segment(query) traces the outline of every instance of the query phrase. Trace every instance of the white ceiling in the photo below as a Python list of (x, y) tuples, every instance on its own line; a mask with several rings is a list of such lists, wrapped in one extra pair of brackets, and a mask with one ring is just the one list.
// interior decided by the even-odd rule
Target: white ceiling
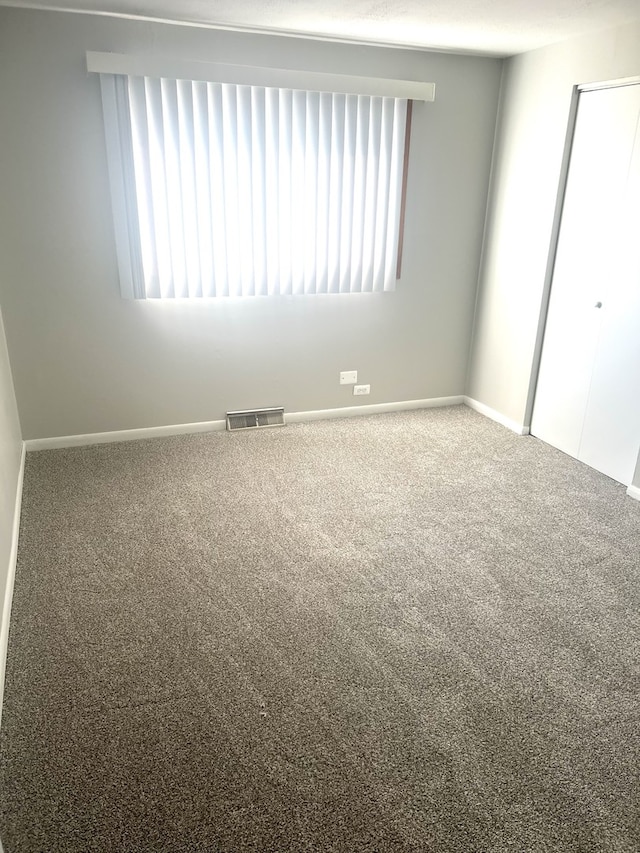
[(195, 0), (34, 0), (0, 0), (0, 5), (86, 12), (205, 25), (261, 32), (273, 32), (376, 43), (490, 54), (503, 56), (521, 52), (603, 28), (640, 20), (640, 0), (345, 0)]

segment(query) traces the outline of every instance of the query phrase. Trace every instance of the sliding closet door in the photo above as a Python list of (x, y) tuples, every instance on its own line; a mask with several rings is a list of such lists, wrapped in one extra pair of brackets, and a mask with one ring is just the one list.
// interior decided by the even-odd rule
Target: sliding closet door
[(533, 434), (623, 483), (631, 483), (640, 444), (640, 84), (581, 93), (565, 197), (532, 423)]

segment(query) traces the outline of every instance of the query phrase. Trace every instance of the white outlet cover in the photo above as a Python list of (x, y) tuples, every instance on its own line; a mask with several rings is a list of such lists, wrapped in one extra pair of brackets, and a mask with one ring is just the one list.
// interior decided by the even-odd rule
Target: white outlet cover
[(351, 371), (340, 371), (340, 384), (353, 384), (357, 383), (357, 373), (356, 369)]
[(366, 395), (370, 394), (370, 384), (365, 384), (363, 385), (355, 385), (353, 391), (353, 395), (356, 396), (362, 395)]

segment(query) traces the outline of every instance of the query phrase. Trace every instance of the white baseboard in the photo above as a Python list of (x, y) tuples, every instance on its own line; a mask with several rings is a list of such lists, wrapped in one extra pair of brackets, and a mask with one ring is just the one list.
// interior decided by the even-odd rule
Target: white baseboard
[(213, 421), (183, 424), (85, 434), (26, 440), (25, 443), (27, 451), (59, 449), (80, 446), (155, 438), (176, 435), (220, 431), (226, 428), (226, 420)]
[(24, 473), (25, 464), (26, 448), (23, 442), (16, 492), (8, 570), (4, 594), (2, 617), (2, 621), (0, 629), (0, 725), (1, 721), (4, 695), (4, 689), (10, 620), (17, 558)]
[(640, 500), (640, 487), (632, 485), (629, 485), (627, 489), (627, 495), (637, 500)]
[[(220, 431), (226, 429), (226, 420), (218, 420), (204, 422), (115, 431), (25, 440), (26, 451), (48, 450), (115, 442), (119, 442), (177, 435)], [(458, 405), (462, 404), (465, 399), (462, 395), (418, 400), (355, 406), (321, 410), (290, 413), (285, 413), (285, 422), (295, 423), (398, 411), (422, 409)]]
[(308, 411), (286, 414), (284, 419), (289, 423), (294, 423), (352, 417), (356, 416), (380, 414), (384, 413), (442, 407), (463, 404), (464, 396), (449, 396), (451, 397), (428, 398), (426, 399), (345, 407), (329, 409)]
[(525, 427), (524, 425), (505, 416), (501, 413), (480, 402), (469, 397), (465, 397), (464, 402), (468, 407), (491, 419), (520, 435), (528, 435), (530, 432), (529, 427)]

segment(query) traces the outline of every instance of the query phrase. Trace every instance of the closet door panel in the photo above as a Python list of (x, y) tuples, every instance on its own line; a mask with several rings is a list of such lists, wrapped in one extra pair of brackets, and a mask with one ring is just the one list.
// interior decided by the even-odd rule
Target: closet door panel
[[(532, 433), (574, 457), (578, 455), (602, 316), (595, 307), (602, 295), (603, 271), (610, 251), (602, 238), (608, 227), (608, 213), (615, 204), (621, 178), (618, 159), (610, 157), (612, 143), (608, 133), (603, 133), (600, 98), (590, 99), (596, 92), (582, 95), (580, 100), (565, 194), (533, 416)], [(603, 168), (594, 168), (594, 164), (601, 164)]]
[(626, 89), (626, 99), (634, 104), (635, 124), (633, 131), (633, 149), (625, 164), (628, 171), (617, 214), (610, 219), (615, 230), (611, 240), (614, 251), (611, 257), (606, 303), (603, 299), (602, 320), (579, 454), (581, 460), (626, 485), (631, 483), (640, 446), (640, 85)]
[[(628, 256), (634, 252), (627, 244), (629, 233), (629, 169), (635, 143), (640, 85), (582, 93), (580, 99), (564, 202), (532, 423), (532, 433), (569, 454), (603, 470), (597, 458), (598, 443), (610, 446), (618, 438), (606, 439), (607, 421), (619, 422), (619, 415), (606, 412), (619, 405), (619, 392), (613, 389), (625, 379), (612, 380), (612, 373), (629, 375), (627, 359), (634, 357), (634, 343), (627, 339), (629, 318), (620, 306), (627, 300), (629, 284), (622, 284), (622, 268), (628, 278)], [(617, 353), (608, 352), (612, 340)], [(607, 449), (604, 457), (617, 455)], [(637, 238), (631, 242), (637, 254)], [(626, 255), (620, 251), (624, 242)], [(604, 468), (610, 467), (605, 457)], [(623, 317), (625, 329), (619, 324)]]

